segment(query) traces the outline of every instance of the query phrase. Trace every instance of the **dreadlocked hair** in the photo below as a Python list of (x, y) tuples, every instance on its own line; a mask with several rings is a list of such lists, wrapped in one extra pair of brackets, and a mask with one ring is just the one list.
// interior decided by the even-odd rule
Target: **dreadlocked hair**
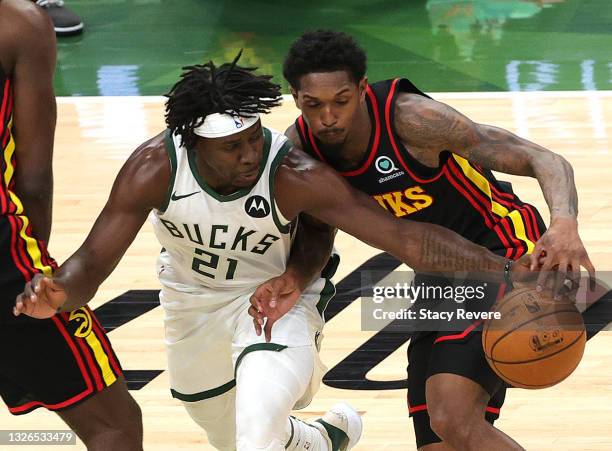
[(182, 67), (183, 72), (180, 79), (165, 96), (168, 98), (165, 108), (165, 120), (167, 126), (173, 134), (178, 134), (181, 138), (181, 145), (190, 148), (194, 148), (197, 138), (193, 130), (202, 124), (207, 115), (217, 113), (224, 113), (246, 117), (251, 117), (258, 113), (269, 113), (271, 108), (279, 105), (281, 101), (280, 86), (271, 82), (272, 75), (255, 75), (256, 67), (243, 67), (236, 65), (242, 53), (241, 50), (231, 63), (226, 63), (218, 67), (211, 61), (203, 65), (197, 65)]

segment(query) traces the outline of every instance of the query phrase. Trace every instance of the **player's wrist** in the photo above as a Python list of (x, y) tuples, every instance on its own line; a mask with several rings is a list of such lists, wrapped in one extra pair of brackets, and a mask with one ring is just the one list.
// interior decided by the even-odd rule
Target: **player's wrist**
[(283, 277), (287, 279), (287, 281), (301, 291), (303, 292), (309, 281), (308, 275), (303, 273), (304, 272), (292, 267), (288, 267), (283, 274)]
[(577, 216), (568, 212), (563, 213), (559, 212), (554, 212), (554, 210), (551, 214), (551, 221), (550, 226), (558, 225), (560, 224), (573, 226), (577, 228), (578, 225)]

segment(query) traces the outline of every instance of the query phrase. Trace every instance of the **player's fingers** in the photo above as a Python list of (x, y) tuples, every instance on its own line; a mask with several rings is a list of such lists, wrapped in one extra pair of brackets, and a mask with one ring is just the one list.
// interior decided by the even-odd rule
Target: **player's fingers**
[(271, 282), (268, 281), (258, 287), (254, 295), (259, 300), (260, 304), (267, 304), (272, 296), (273, 287)]
[(20, 294), (16, 297), (15, 305), (13, 309), (13, 313), (15, 316), (19, 316), (23, 312), (24, 306), (24, 299), (23, 301), (24, 293)]
[(250, 302), (253, 307), (258, 311), (263, 311), (263, 303), (262, 299), (258, 296), (257, 297), (257, 293), (254, 293), (250, 298)]
[(254, 308), (256, 307), (251, 306), (248, 311), (249, 315), (253, 317), (253, 322), (255, 330), (257, 336), (260, 336), (262, 332), (262, 328), (263, 320), (260, 313)]
[(26, 299), (30, 302), (36, 303), (38, 297), (34, 289), (35, 286), (32, 280), (31, 282), (25, 285), (25, 287), (23, 295), (23, 300), (25, 301)]
[[(568, 268), (568, 263), (565, 259), (559, 263), (558, 268), (554, 280), (553, 288), (554, 300), (560, 300), (563, 293), (562, 294), (564, 287), (564, 283), (566, 279)], [(567, 287), (564, 288), (567, 290)]]
[(268, 305), (272, 308), (276, 308), (279, 297), (287, 291), (285, 280), (281, 278), (277, 278), (273, 280), (271, 286), (271, 290), (270, 297), (268, 300)]
[(253, 320), (259, 323), (259, 324), (263, 324), (263, 321), (265, 317), (265, 314), (257, 309), (256, 307), (252, 306), (250, 306), (248, 310), (249, 315), (253, 317)]
[(274, 321), (269, 318), (268, 318), (264, 327), (265, 338), (266, 342), (270, 342), (271, 340), (271, 332)]
[(22, 294), (21, 297), (18, 302), (17, 302), (15, 307), (18, 313), (19, 314), (23, 314), (28, 315), (32, 312), (34, 311), (34, 307), (30, 300), (29, 301), (29, 297), (27, 297)]
[(530, 269), (531, 271), (535, 271), (539, 266), (539, 261), (543, 246), (538, 242), (537, 242), (532, 253), (529, 255), (530, 265)]
[(35, 293), (34, 288), (33, 280), (31, 280), (31, 281), (25, 284), (23, 294), (28, 297)]
[(543, 263), (537, 278), (536, 285), (536, 290), (539, 292), (543, 291), (546, 286), (547, 279), (551, 274), (550, 270), (552, 269), (552, 265), (551, 260), (547, 258)]
[(568, 269), (568, 276), (572, 281), (574, 285), (573, 288), (577, 288), (575, 286), (580, 284), (580, 272), (581, 274), (580, 260), (577, 258), (572, 258), (570, 265)]
[(589, 256), (585, 256), (582, 263), (585, 268), (587, 269), (589, 276), (589, 287), (590, 291), (595, 291), (597, 286), (596, 275), (596, 271), (594, 266), (590, 260)]
[(575, 298), (576, 293), (580, 287), (581, 281), (580, 260), (573, 257), (568, 268), (567, 277), (564, 283), (567, 291), (566, 294), (571, 297)]
[(253, 321), (255, 331), (257, 336), (260, 336), (262, 332), (262, 330), (261, 326), (258, 321), (254, 318)]
[(34, 292), (37, 293), (43, 292), (46, 288), (51, 286), (50, 284), (51, 280), (48, 278), (39, 274), (36, 274), (32, 279), (30, 283)]

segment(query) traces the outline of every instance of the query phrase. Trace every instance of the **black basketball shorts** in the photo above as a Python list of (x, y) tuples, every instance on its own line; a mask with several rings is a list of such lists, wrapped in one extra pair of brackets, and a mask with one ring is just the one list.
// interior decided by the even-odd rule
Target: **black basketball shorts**
[(71, 312), (59, 314), (47, 320), (38, 320), (22, 315), (14, 318), (12, 311), (16, 296), (23, 291), (25, 284), (37, 273), (50, 273), (56, 265), (47, 252), (45, 244), (28, 237), (19, 217), (0, 216), (0, 395), (12, 413), (17, 415), (27, 413), (39, 407), (45, 407), (50, 410), (60, 410), (72, 407), (114, 383), (122, 374), (121, 367), (104, 330), (96, 317), (87, 306)]

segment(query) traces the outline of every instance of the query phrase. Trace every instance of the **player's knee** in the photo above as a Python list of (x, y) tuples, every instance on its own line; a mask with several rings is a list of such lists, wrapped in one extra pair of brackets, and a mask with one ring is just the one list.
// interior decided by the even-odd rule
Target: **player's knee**
[(206, 429), (222, 420), (226, 414), (225, 409), (222, 408), (216, 409), (209, 407), (217, 407), (213, 405), (209, 406), (209, 400), (203, 400), (205, 401), (189, 402), (184, 402), (182, 403), (192, 420), (204, 429)]
[(442, 403), (437, 405), (428, 405), (428, 411), (430, 419), (430, 425), (432, 430), (442, 439), (451, 443), (465, 443), (469, 436), (470, 432), (470, 426), (473, 419), (463, 411), (454, 410), (447, 404)]
[(110, 426), (99, 428), (93, 433), (86, 437), (82, 437), (87, 449), (91, 451), (106, 450), (111, 449), (115, 451), (142, 451), (142, 426), (126, 425), (121, 426)]
[(138, 450), (142, 449), (143, 432), (142, 421), (142, 411), (136, 402), (131, 397), (120, 406), (120, 411), (116, 411), (111, 414), (106, 410), (101, 416), (93, 414), (88, 417), (90, 421), (85, 424), (79, 424), (75, 430), (86, 445), (89, 450), (107, 449), (120, 450)]
[(216, 449), (220, 451), (234, 451), (236, 442), (234, 408), (234, 391), (220, 396), (196, 402), (183, 402), (184, 407), (193, 421), (206, 431), (209, 443)]

